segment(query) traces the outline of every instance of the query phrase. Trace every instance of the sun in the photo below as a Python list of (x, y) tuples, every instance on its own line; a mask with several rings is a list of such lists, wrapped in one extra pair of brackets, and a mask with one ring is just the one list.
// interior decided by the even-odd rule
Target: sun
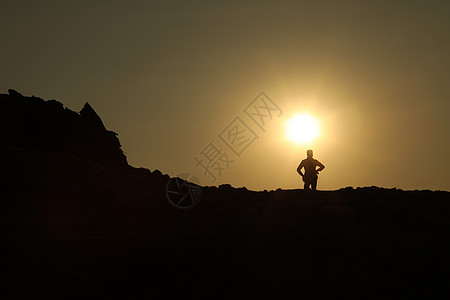
[(320, 128), (318, 120), (312, 116), (308, 114), (296, 114), (290, 119), (286, 123), (286, 137), (293, 142), (297, 144), (306, 144), (310, 143), (318, 137), (320, 133)]

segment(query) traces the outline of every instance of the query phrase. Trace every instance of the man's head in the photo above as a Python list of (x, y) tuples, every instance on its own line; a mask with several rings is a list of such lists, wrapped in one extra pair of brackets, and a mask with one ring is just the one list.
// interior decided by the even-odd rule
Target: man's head
[(313, 150), (309, 149), (308, 151), (307, 149), (307, 156), (308, 158), (312, 158), (313, 156)]

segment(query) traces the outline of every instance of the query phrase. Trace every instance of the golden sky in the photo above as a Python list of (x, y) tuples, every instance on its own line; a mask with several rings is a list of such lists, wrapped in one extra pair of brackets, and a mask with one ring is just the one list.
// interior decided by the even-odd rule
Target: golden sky
[[(2, 1), (0, 5), (1, 60), (0, 93), (12, 87), (25, 95), (34, 95), (47, 99), (56, 99), (78, 112), (87, 100), (102, 118), (106, 126), (117, 133), (131, 165), (159, 170), (172, 176), (184, 172), (194, 173), (204, 185), (230, 184), (257, 190), (302, 187), (296, 168), (310, 147), (326, 167), (319, 177), (318, 188), (328, 190), (349, 186), (380, 186), (388, 188), (450, 190), (450, 132), (450, 1), (223, 1), (94, 1), (35, 1)], [(312, 143), (297, 145), (286, 139), (285, 124), (294, 114), (307, 113), (319, 120), (321, 134)], [(214, 182), (196, 164), (195, 160), (211, 141), (234, 161)], [(276, 114), (261, 127), (245, 113), (247, 109), (262, 91), (283, 113)], [(219, 136), (233, 126), (246, 126), (256, 137), (238, 156)]]

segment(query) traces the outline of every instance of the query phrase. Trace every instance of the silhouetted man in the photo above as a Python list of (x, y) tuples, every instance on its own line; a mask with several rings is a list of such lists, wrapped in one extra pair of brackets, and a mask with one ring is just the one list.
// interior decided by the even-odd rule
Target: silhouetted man
[[(311, 189), (315, 191), (317, 186), (318, 172), (322, 171), (325, 167), (322, 163), (315, 159), (313, 159), (313, 151), (311, 150), (307, 150), (307, 158), (303, 160), (302, 160), (297, 169), (297, 171), (300, 175), (302, 178), (304, 182), (304, 188), (305, 190), (309, 190), (311, 185)], [(303, 174), (301, 170), (303, 167), (305, 170), (305, 174)], [(316, 167), (320, 167), (317, 170)]]

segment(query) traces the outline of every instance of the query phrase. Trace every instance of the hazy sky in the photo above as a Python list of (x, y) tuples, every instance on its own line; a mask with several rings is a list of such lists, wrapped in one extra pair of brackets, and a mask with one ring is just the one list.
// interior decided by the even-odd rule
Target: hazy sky
[[(388, 188), (450, 190), (450, 1), (272, 1), (85, 1), (0, 1), (0, 94), (12, 87), (23, 94), (58, 100), (78, 112), (87, 100), (92, 105), (109, 129), (117, 133), (131, 165), (161, 171), (172, 176), (182, 172), (194, 173), (204, 185), (230, 184), (258, 190), (302, 187), (296, 168), (308, 148), (314, 149), (314, 154), (326, 167), (319, 179), (318, 189), (336, 189), (348, 186), (380, 186)], [(313, 144), (297, 146), (285, 138), (285, 123), (293, 114), (306, 112), (317, 118), (321, 125), (321, 135)], [(211, 142), (235, 161), (213, 182), (194, 161)], [(218, 136), (227, 128), (232, 128), (236, 117), (258, 136), (238, 157)], [(267, 120), (264, 132), (243, 110), (263, 91), (284, 113)]]

